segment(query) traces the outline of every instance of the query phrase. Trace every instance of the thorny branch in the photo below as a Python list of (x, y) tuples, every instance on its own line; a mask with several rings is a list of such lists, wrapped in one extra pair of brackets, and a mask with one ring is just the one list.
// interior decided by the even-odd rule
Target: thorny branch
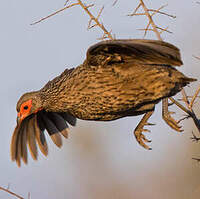
[(94, 21), (96, 23), (95, 26), (99, 26), (103, 31), (104, 33), (102, 39), (109, 38), (109, 39), (113, 39), (113, 38), (110, 32), (107, 31), (107, 30), (102, 23), (98, 22), (100, 21), (98, 20), (102, 12), (103, 8), (103, 6), (99, 13), (97, 17), (95, 18), (93, 14), (88, 10), (88, 7), (83, 4), (81, 0), (76, 0), (78, 1), (80, 5), (90, 17), (90, 19), (89, 23), (91, 23), (91, 21)]
[(65, 10), (74, 6), (79, 5), (79, 3), (74, 3), (68, 6), (65, 6), (65, 7), (59, 10), (58, 10), (55, 12), (43, 18), (42, 18), (39, 20), (35, 22), (30, 24), (30, 25), (34, 25), (39, 23), (57, 14)]
[[(94, 28), (96, 26), (100, 27), (104, 33), (101, 39), (105, 39), (109, 38), (110, 39), (114, 39), (112, 35), (111, 36), (111, 31), (109, 32), (105, 27), (99, 20), (100, 16), (101, 15), (104, 8), (104, 7), (101, 8), (96, 18), (90, 11), (89, 8), (93, 7), (94, 5), (95, 4), (86, 5), (81, 1), (83, 0), (77, 0), (77, 2), (75, 3), (70, 4), (72, 5), (66, 6), (66, 4), (70, 1), (68, 0), (65, 2), (65, 7), (61, 9), (60, 9), (53, 13), (31, 24), (32, 25), (34, 25), (43, 21), (63, 11), (74, 6), (78, 6), (77, 5), (81, 6), (84, 11), (89, 15), (90, 19), (88, 25), (88, 29)], [(92, 25), (91, 24), (92, 22), (96, 23)], [(115, 5), (117, 1), (115, 1), (114, 3)]]
[[(167, 30), (168, 28), (169, 27), (163, 28), (156, 26), (154, 22), (153, 23), (153, 18), (152, 18), (154, 15), (158, 13), (161, 14), (174, 18), (176, 18), (176, 16), (168, 14), (168, 13), (163, 12), (159, 11), (168, 5), (164, 5), (157, 9), (158, 10), (152, 9), (148, 9), (145, 5), (143, 1), (140, 1), (140, 2), (132, 14), (127, 15), (130, 16), (146, 15), (147, 16), (149, 20), (147, 25), (146, 28), (142, 29), (138, 29), (141, 30), (145, 31), (143, 37), (145, 37), (147, 33), (147, 31), (154, 31), (156, 34), (159, 40), (160, 39), (161, 41), (160, 35), (161, 33), (165, 31), (165, 32), (172, 33), (172, 32)], [(140, 7), (142, 7), (144, 11), (143, 13), (137, 13), (137, 12)], [(158, 29), (162, 30), (159, 32), (156, 30)], [(151, 26), (154, 28), (149, 28)], [(149, 13), (152, 12), (152, 14)]]
[(10, 194), (11, 195), (12, 195), (19, 199), (24, 199), (24, 198), (11, 191), (7, 188), (8, 189), (1, 187), (0, 186), (0, 190), (4, 191)]

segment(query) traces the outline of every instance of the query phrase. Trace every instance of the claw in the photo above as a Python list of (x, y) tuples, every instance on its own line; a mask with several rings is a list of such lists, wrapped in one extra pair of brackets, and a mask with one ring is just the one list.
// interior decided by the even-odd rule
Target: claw
[(146, 122), (145, 125), (147, 125), (152, 126), (157, 124), (151, 123)]
[(149, 140), (142, 134), (142, 130), (144, 129), (140, 129), (136, 128), (134, 132), (134, 134), (136, 138), (136, 139), (140, 145), (144, 147), (145, 149), (150, 150), (152, 149), (147, 145), (146, 146), (145, 142), (149, 142), (148, 143), (152, 141), (150, 140)]
[(150, 130), (148, 129), (143, 129), (143, 132), (150, 132)]
[(145, 142), (149, 142), (150, 143), (152, 141), (148, 139), (142, 134), (141, 133), (141, 137)]
[(183, 127), (178, 125), (179, 122), (177, 121), (171, 117), (170, 112), (169, 112), (163, 116), (163, 118), (168, 125), (175, 130), (179, 132), (181, 132), (184, 130), (180, 129)]
[(168, 106), (170, 106), (174, 105), (174, 102), (170, 102), (172, 103), (168, 103)]
[(152, 141), (148, 139), (141, 133), (144, 132), (150, 132), (150, 130), (142, 128), (146, 125), (147, 125), (151, 124), (146, 121), (150, 118), (149, 117), (153, 114), (153, 111), (151, 111), (145, 114), (140, 122), (137, 126), (135, 130), (134, 129), (134, 134), (138, 143), (146, 149), (151, 150), (151, 148), (147, 145), (144, 143), (146, 142), (150, 143)]
[(172, 111), (168, 111), (169, 114), (174, 114), (176, 113)]

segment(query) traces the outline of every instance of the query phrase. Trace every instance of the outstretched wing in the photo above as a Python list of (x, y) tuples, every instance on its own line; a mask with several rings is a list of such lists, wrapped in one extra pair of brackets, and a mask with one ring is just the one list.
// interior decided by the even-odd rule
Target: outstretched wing
[(21, 123), (17, 125), (13, 133), (11, 144), (11, 159), (16, 162), (19, 167), (21, 164), (21, 158), (27, 164), (27, 145), (31, 155), (34, 160), (37, 160), (38, 155), (38, 151), (37, 146), (38, 145), (41, 152), (46, 156), (48, 155), (48, 147), (45, 136), (45, 129), (56, 146), (61, 147), (62, 145), (62, 141), (61, 134), (66, 138), (68, 138), (69, 127), (67, 123), (75, 127), (76, 122), (76, 118), (68, 113), (47, 112), (42, 110), (24, 119)]
[(169, 65), (178, 66), (182, 65), (179, 49), (175, 46), (169, 43), (161, 41), (155, 40), (135, 39), (131, 39), (125, 40), (109, 40), (100, 42), (92, 46), (88, 49), (87, 54), (86, 63), (89, 65), (96, 66), (101, 65), (101, 66), (114, 64), (121, 63), (149, 64), (164, 65)]

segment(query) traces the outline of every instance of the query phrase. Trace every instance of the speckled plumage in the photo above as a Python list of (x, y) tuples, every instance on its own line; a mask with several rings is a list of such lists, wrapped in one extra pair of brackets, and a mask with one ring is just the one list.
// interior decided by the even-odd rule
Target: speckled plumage
[[(53, 124), (55, 120), (52, 115), (57, 114), (56, 119), (60, 117), (69, 122), (70, 116), (74, 122), (76, 117), (84, 120), (94, 120), (109, 121), (128, 116), (135, 116), (153, 111), (156, 104), (162, 99), (174, 95), (189, 83), (196, 80), (186, 77), (171, 65), (181, 66), (182, 64), (178, 48), (166, 42), (151, 40), (115, 40), (101, 42), (89, 48), (86, 59), (82, 65), (72, 69), (66, 69), (62, 74), (46, 84), (41, 90), (27, 94), (21, 97), (17, 106), (18, 113), (21, 106), (30, 96), (34, 105), (32, 109), (40, 111), (31, 113), (29, 117), (42, 117), (43, 119), (37, 119), (40, 131), (43, 132), (46, 128), (50, 135), (58, 134), (57, 133), (68, 127), (58, 129), (51, 133), (53, 126), (48, 129), (48, 118)], [(18, 160), (16, 151), (11, 150), (12, 160)], [(16, 145), (15, 141), (10, 145)], [(67, 117), (61, 116), (66, 113)], [(27, 118), (21, 122), (25, 123)]]

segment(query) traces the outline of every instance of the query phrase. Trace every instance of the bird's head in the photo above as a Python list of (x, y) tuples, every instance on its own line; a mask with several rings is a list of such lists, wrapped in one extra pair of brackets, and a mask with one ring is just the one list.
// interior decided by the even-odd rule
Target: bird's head
[(26, 118), (30, 115), (38, 112), (38, 111), (42, 110), (42, 105), (40, 96), (39, 96), (38, 92), (28, 92), (30, 93), (25, 93), (25, 94), (21, 96), (18, 102), (16, 107), (17, 111), (17, 121), (18, 125), (20, 123)]
[(13, 133), (11, 141), (11, 159), (16, 162), (19, 167), (22, 159), (26, 165), (28, 160), (27, 157), (27, 144), (31, 155), (34, 160), (37, 160), (38, 154), (37, 144), (42, 152), (46, 157), (48, 153), (48, 146), (46, 140), (44, 132), (46, 129), (52, 140), (58, 147), (62, 147), (62, 141), (61, 134), (66, 138), (68, 137), (68, 133), (69, 127), (67, 123), (71, 124), (73, 127), (76, 123), (76, 118), (69, 113), (61, 112), (56, 112), (46, 111), (43, 100), (42, 99), (42, 95), (40, 91), (26, 93), (21, 96), (17, 104), (17, 124)]

